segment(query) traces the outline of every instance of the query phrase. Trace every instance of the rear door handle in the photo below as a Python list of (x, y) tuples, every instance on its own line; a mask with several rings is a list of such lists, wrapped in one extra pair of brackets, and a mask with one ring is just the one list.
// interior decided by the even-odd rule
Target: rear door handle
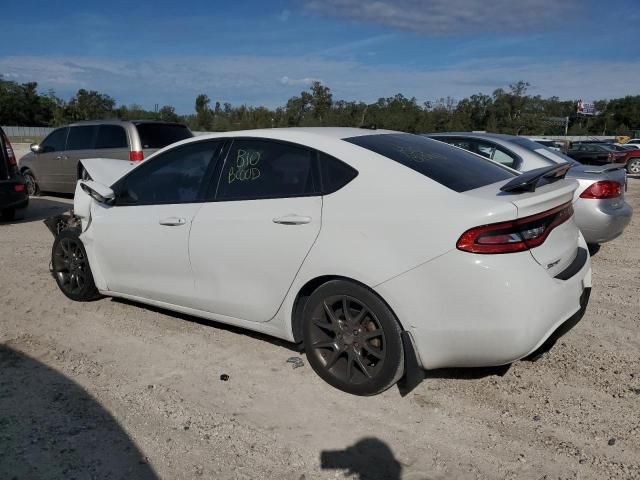
[(54, 158), (57, 160), (67, 160), (69, 157), (65, 155), (60, 155)]
[(296, 225), (307, 224), (311, 222), (312, 218), (308, 216), (304, 216), (293, 214), (289, 214), (284, 216), (274, 218), (273, 221), (274, 223), (286, 225)]
[(168, 226), (180, 226), (186, 224), (186, 218), (170, 217), (169, 218), (163, 219), (159, 221), (160, 226), (161, 225)]

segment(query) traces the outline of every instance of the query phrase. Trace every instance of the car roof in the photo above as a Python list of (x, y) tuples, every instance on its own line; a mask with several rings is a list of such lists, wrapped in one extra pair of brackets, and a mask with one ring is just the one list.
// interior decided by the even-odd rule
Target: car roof
[(82, 121), (71, 123), (64, 126), (68, 127), (79, 126), (104, 125), (122, 125), (133, 124), (135, 125), (146, 124), (177, 125), (186, 127), (187, 126), (181, 123), (164, 121), (154, 120), (128, 120), (110, 119), (105, 120), (96, 120)]
[(247, 137), (281, 138), (289, 135), (297, 137), (312, 136), (317, 138), (322, 137), (328, 139), (340, 140), (360, 136), (382, 134), (400, 134), (405, 133), (390, 130), (349, 127), (286, 127), (284, 128), (275, 128), (244, 130), (208, 133), (194, 137), (200, 140), (208, 138), (249, 136)]

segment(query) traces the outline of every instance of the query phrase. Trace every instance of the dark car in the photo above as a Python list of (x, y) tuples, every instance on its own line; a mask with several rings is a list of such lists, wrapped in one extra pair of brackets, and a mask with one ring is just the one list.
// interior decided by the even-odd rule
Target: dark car
[(26, 183), (23, 177), (19, 174), (15, 155), (11, 145), (3, 130), (0, 127), (0, 217), (4, 220), (9, 220), (14, 218), (16, 211), (27, 207), (29, 199), (27, 191)]
[(619, 152), (615, 150), (612, 145), (608, 145), (603, 143), (589, 143), (582, 142), (578, 143), (573, 143), (567, 152), (567, 155), (573, 159), (583, 164), (594, 165), (603, 165), (611, 163), (622, 163), (625, 156), (625, 152)]

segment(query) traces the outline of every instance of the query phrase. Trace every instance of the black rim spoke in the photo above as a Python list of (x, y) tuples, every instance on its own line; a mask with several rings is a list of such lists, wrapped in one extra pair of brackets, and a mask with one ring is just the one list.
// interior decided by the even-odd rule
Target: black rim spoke
[(371, 381), (379, 373), (386, 358), (386, 343), (382, 325), (375, 315), (364, 303), (353, 297), (345, 295), (338, 295), (327, 298), (316, 306), (311, 319), (311, 340), (310, 351), (328, 373), (340, 381), (352, 384), (360, 384)]

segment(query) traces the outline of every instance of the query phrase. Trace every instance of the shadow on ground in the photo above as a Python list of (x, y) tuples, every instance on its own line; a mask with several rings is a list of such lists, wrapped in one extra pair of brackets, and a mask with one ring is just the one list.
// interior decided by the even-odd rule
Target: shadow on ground
[(17, 211), (15, 220), (6, 221), (0, 220), (0, 225), (9, 224), (16, 224), (40, 221), (53, 216), (59, 215), (73, 208), (73, 204), (66, 202), (64, 197), (57, 198), (57, 197), (44, 198), (40, 197), (30, 197), (29, 205), (24, 211)]
[(134, 443), (111, 415), (79, 385), (43, 364), (4, 345), (0, 345), (0, 479), (60, 479), (64, 478), (109, 479), (157, 479), (156, 475)]
[(400, 480), (402, 472), (402, 465), (395, 457), (390, 447), (380, 439), (371, 437), (361, 439), (354, 445), (343, 450), (333, 451), (322, 451), (320, 457), (321, 469), (341, 471), (345, 477), (355, 475), (358, 480)]

